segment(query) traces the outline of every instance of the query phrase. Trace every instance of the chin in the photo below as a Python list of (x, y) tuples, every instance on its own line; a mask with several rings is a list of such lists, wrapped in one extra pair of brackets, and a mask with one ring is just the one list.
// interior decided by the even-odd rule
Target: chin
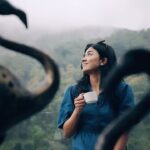
[(91, 74), (99, 72), (99, 69), (82, 69), (82, 72), (85, 74), (90, 74), (93, 73)]
[(85, 74), (89, 74), (90, 72), (90, 70), (84, 69), (82, 69), (82, 72)]

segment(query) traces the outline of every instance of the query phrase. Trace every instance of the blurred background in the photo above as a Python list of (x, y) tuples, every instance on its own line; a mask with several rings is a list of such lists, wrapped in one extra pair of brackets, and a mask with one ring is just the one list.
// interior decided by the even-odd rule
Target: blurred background
[[(45, 52), (55, 60), (59, 67), (61, 75), (61, 82), (59, 90), (51, 103), (41, 112), (9, 130), (8, 135), (4, 143), (0, 146), (0, 150), (70, 150), (71, 141), (63, 138), (62, 132), (57, 127), (57, 118), (60, 105), (65, 90), (70, 84), (74, 84), (81, 77), (82, 73), (80, 69), (80, 63), (86, 43), (97, 42), (104, 39), (114, 48), (117, 55), (118, 61), (127, 50), (138, 47), (150, 48), (150, 8), (149, 10), (150, 1), (146, 0), (84, 0), (9, 0), (13, 5), (25, 11), (27, 15), (28, 19), (29, 28), (26, 30), (16, 16), (0, 16), (0, 35), (11, 40), (26, 44), (37, 48)], [(14, 73), (27, 88), (31, 90), (40, 85), (40, 82), (44, 80), (45, 76), (44, 70), (38, 62), (26, 56), (7, 50), (0, 46), (0, 64), (7, 67)], [(128, 145), (128, 150), (150, 150), (150, 115), (148, 115), (130, 133)], [(145, 74), (131, 75), (125, 79), (133, 88), (134, 94), (136, 98), (136, 103), (140, 100), (149, 87), (148, 78)]]

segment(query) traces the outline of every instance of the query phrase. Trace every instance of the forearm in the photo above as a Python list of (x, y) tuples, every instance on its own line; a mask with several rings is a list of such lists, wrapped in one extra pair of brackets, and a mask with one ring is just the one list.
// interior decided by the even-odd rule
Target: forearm
[(125, 150), (128, 138), (128, 134), (126, 133), (124, 134), (119, 138), (114, 147), (114, 150)]
[(76, 129), (77, 124), (80, 114), (80, 112), (79, 111), (75, 109), (72, 114), (70, 118), (64, 123), (63, 128), (63, 132), (65, 137), (67, 138), (71, 137), (74, 133)]

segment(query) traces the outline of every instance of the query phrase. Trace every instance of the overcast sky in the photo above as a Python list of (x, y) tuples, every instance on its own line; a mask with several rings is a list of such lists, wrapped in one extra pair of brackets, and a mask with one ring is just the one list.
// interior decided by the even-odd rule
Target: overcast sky
[[(9, 0), (12, 4), (18, 7), (23, 9), (28, 15), (29, 27), (32, 28), (36, 26), (41, 27), (52, 29), (63, 29), (75, 27), (92, 26), (109, 26), (125, 28), (135, 30), (145, 29), (150, 27), (150, 0)], [(13, 18), (11, 23), (19, 21)], [(5, 20), (1, 16), (0, 20)]]

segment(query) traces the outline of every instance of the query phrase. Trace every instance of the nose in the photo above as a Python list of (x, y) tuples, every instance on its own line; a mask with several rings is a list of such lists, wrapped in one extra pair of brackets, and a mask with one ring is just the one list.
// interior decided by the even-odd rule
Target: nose
[(82, 62), (86, 62), (86, 60), (87, 60), (85, 56), (83, 56), (82, 61)]

